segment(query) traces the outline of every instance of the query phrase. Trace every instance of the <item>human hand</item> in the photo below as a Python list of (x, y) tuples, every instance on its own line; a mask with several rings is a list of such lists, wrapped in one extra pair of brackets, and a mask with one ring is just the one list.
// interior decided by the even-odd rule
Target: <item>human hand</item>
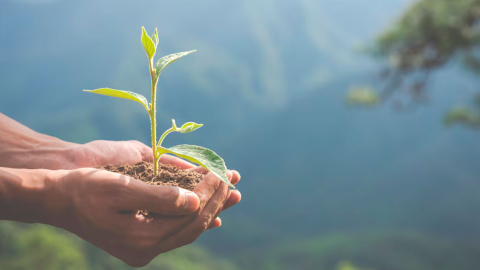
[(65, 164), (64, 169), (74, 169), (88, 167), (94, 167), (107, 165), (134, 164), (143, 161), (153, 161), (153, 156), (152, 149), (141, 142), (133, 140), (129, 141), (113, 141), (97, 140), (85, 144), (81, 144), (71, 148), (70, 151), (66, 153), (67, 164)]
[[(104, 250), (128, 264), (137, 267), (146, 265), (159, 254), (193, 242), (201, 233), (215, 225), (215, 219), (223, 208), (228, 206), (227, 201), (230, 191), (227, 185), (210, 173), (205, 175), (204, 180), (200, 182), (193, 193), (180, 188), (167, 186), (151, 186), (130, 177), (101, 170), (89, 169), (80, 169), (66, 172), (61, 181), (67, 197), (71, 203), (69, 209), (58, 223), (53, 225), (61, 227), (73, 233)], [(147, 210), (152, 213), (147, 216), (139, 215), (137, 210)], [(233, 177), (234, 173), (229, 172), (229, 180), (235, 183)]]
[[(184, 170), (192, 170), (205, 175), (209, 171), (200, 166), (196, 166), (189, 162), (174, 156), (168, 155), (162, 155), (159, 162), (166, 164), (171, 164), (176, 166)], [(240, 202), (241, 198), (241, 194), (239, 190), (231, 190), (228, 196), (227, 202), (225, 204), (222, 210), (225, 210), (236, 204)], [(234, 186), (240, 181), (241, 177), (238, 171), (233, 170), (229, 171), (232, 175), (230, 181)], [(221, 220), (217, 215), (213, 222), (210, 224), (209, 229), (220, 227), (222, 224)]]
[[(141, 161), (153, 161), (153, 156), (151, 148), (138, 141), (94, 141), (77, 147), (73, 167), (76, 168), (100, 166), (110, 164), (116, 165), (121, 164), (134, 164)], [(163, 154), (159, 161), (164, 164), (172, 164), (184, 170), (194, 170), (203, 174), (207, 174), (208, 170), (184, 160), (174, 156)], [(229, 193), (228, 199), (223, 210), (225, 210), (241, 201), (241, 194), (237, 189)], [(241, 179), (240, 174), (236, 171), (231, 171), (233, 175), (231, 180), (234, 185)], [(210, 228), (221, 227), (221, 219), (217, 216)]]
[[(182, 189), (174, 187), (151, 186), (130, 177), (106, 171), (87, 168), (69, 171), (63, 170), (36, 170), (0, 168), (0, 220), (7, 220), (47, 224), (63, 228), (76, 234), (130, 264), (135, 266), (144, 265), (160, 253), (167, 251), (193, 241), (206, 229), (217, 227), (221, 225), (220, 219), (215, 219), (221, 211), (239, 202), (240, 198), (238, 191), (230, 191), (226, 185), (211, 174), (206, 174), (203, 181), (199, 183), (193, 194)], [(205, 173), (204, 169), (174, 157), (165, 157), (164, 162), (169, 162), (179, 166), (187, 166), (197, 171)], [(234, 171), (228, 171), (228, 177), (234, 186), (240, 179), (240, 175)], [(136, 215), (138, 209), (149, 210), (152, 214), (147, 217)], [(132, 256), (140, 253), (144, 255)]]

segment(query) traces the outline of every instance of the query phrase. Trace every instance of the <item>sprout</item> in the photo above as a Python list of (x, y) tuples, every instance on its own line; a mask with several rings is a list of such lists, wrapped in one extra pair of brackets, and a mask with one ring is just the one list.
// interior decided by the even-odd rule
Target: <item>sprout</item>
[(156, 131), (156, 88), (159, 76), (164, 69), (169, 65), (182, 57), (194, 52), (196, 50), (171, 54), (163, 57), (153, 64), (158, 42), (157, 28), (150, 38), (143, 26), (142, 31), (141, 41), (147, 55), (152, 87), (151, 92), (151, 103), (149, 103), (145, 97), (137, 93), (107, 88), (101, 88), (93, 90), (83, 90), (86, 92), (132, 100), (142, 104), (148, 113), (151, 124), (151, 128), (152, 148), (154, 160), (154, 172), (156, 176), (158, 172), (158, 162), (162, 154), (169, 153), (191, 161), (200, 165), (211, 172), (221, 180), (233, 188), (235, 187), (229, 181), (226, 174), (227, 170), (223, 159), (211, 150), (199, 146), (191, 145), (180, 145), (169, 148), (162, 147), (162, 142), (169, 133), (173, 132), (188, 133), (200, 128), (203, 125), (192, 122), (187, 122), (179, 128), (176, 125), (175, 120), (172, 119), (172, 128), (165, 131), (157, 142)]

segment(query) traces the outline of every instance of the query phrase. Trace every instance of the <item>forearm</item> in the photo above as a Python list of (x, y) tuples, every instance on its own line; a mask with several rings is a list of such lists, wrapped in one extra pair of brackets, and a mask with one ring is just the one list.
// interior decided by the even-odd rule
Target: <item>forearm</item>
[(62, 227), (61, 222), (67, 218), (64, 215), (68, 214), (69, 205), (65, 190), (62, 187), (62, 178), (66, 171), (34, 170), (3, 168), (0, 167), (0, 220), (7, 220), (24, 222), (29, 223), (42, 223)]
[(58, 169), (62, 168), (66, 168), (65, 164), (71, 164), (74, 157), (72, 149), (76, 148), (76, 144), (66, 142), (54, 137), (38, 133), (0, 113), (0, 167), (21, 168), (35, 169), (40, 168)]

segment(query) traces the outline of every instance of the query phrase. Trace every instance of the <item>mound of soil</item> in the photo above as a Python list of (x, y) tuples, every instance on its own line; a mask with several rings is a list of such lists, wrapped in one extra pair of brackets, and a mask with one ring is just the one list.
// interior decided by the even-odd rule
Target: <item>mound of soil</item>
[(196, 186), (203, 178), (203, 174), (198, 173), (193, 171), (183, 170), (173, 165), (159, 163), (158, 173), (155, 177), (154, 173), (153, 162), (140, 162), (134, 165), (118, 165), (120, 166), (106, 165), (99, 168), (102, 169), (130, 176), (149, 184), (154, 185), (162, 185), (177, 186), (189, 190), (193, 190)]

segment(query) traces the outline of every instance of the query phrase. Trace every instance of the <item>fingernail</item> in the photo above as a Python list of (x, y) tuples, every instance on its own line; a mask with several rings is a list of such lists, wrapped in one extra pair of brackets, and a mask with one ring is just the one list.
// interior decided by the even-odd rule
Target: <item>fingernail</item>
[(186, 192), (185, 195), (185, 210), (189, 212), (193, 212), (197, 210), (199, 206), (199, 201), (198, 197), (195, 193), (191, 192)]

